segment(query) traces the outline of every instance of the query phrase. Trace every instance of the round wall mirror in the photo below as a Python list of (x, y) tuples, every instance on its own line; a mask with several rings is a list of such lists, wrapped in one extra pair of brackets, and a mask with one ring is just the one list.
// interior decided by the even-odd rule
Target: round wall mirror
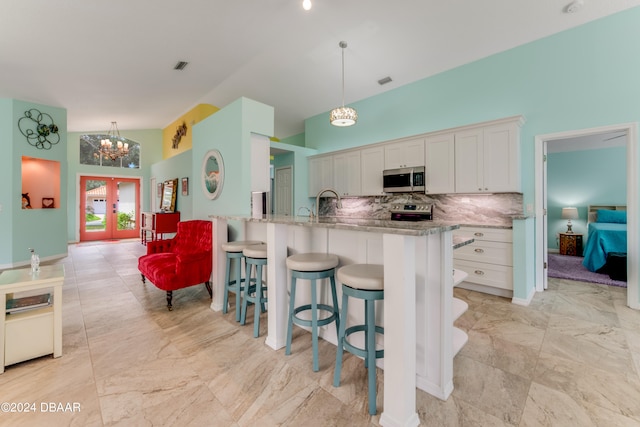
[(211, 199), (216, 199), (220, 194), (222, 190), (224, 181), (224, 166), (222, 156), (218, 150), (210, 150), (205, 154), (202, 165), (202, 170), (201, 174), (202, 178), (202, 187), (206, 196)]

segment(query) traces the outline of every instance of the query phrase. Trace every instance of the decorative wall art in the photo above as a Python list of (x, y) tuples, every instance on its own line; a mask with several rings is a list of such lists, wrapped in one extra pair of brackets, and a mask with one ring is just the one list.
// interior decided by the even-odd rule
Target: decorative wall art
[(206, 196), (210, 199), (216, 199), (220, 194), (222, 190), (224, 182), (224, 165), (221, 153), (217, 150), (210, 150), (205, 155), (203, 159), (201, 175), (202, 188)]
[(182, 125), (178, 126), (175, 134), (172, 140), (172, 149), (178, 149), (179, 144), (183, 136), (187, 135), (187, 126), (185, 122), (183, 122)]
[(55, 207), (54, 198), (52, 198), (44, 197), (46, 198), (42, 198), (42, 208), (45, 209), (49, 208), (53, 208)]
[(189, 195), (188, 178), (189, 177), (183, 177), (181, 181), (181, 186), (182, 194), (183, 196), (187, 196)]
[(174, 213), (176, 209), (176, 197), (177, 193), (178, 179), (176, 178), (172, 180), (168, 180), (163, 183), (163, 188), (161, 204), (161, 211), (164, 212)]
[(44, 149), (49, 150), (54, 145), (59, 143), (60, 137), (58, 126), (54, 123), (52, 118), (49, 114), (41, 112), (34, 108), (25, 112), (23, 117), (18, 120), (18, 126), (22, 134), (26, 137), (29, 144), (39, 149)]

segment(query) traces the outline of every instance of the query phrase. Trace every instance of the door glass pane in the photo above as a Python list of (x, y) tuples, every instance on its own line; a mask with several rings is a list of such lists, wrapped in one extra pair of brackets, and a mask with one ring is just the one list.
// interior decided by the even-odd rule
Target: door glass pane
[(117, 223), (117, 230), (131, 230), (135, 229), (135, 218), (137, 217), (136, 206), (136, 183), (132, 182), (118, 182)]
[(106, 181), (102, 180), (87, 180), (85, 190), (86, 197), (85, 204), (85, 231), (90, 232), (103, 232), (106, 228), (106, 208), (107, 196)]

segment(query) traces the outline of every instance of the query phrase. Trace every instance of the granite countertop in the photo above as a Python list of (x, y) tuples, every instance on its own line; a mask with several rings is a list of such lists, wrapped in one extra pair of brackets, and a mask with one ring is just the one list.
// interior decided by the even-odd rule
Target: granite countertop
[(254, 222), (273, 223), (299, 226), (318, 227), (360, 231), (420, 236), (458, 229), (460, 227), (458, 223), (445, 222), (439, 221), (418, 221), (416, 222), (344, 217), (322, 217), (312, 219), (306, 216), (285, 216), (269, 215), (257, 218), (247, 215), (210, 215), (210, 218), (216, 218)]

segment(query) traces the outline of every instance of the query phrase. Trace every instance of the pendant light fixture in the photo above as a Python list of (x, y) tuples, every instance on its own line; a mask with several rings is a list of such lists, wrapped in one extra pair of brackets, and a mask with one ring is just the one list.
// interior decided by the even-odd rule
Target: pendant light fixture
[(358, 118), (357, 111), (353, 108), (349, 107), (345, 107), (344, 102), (344, 50), (347, 46), (347, 44), (344, 40), (339, 43), (339, 46), (342, 50), (342, 106), (331, 110), (330, 115), (330, 123), (335, 126), (343, 127), (350, 126), (355, 124)]

